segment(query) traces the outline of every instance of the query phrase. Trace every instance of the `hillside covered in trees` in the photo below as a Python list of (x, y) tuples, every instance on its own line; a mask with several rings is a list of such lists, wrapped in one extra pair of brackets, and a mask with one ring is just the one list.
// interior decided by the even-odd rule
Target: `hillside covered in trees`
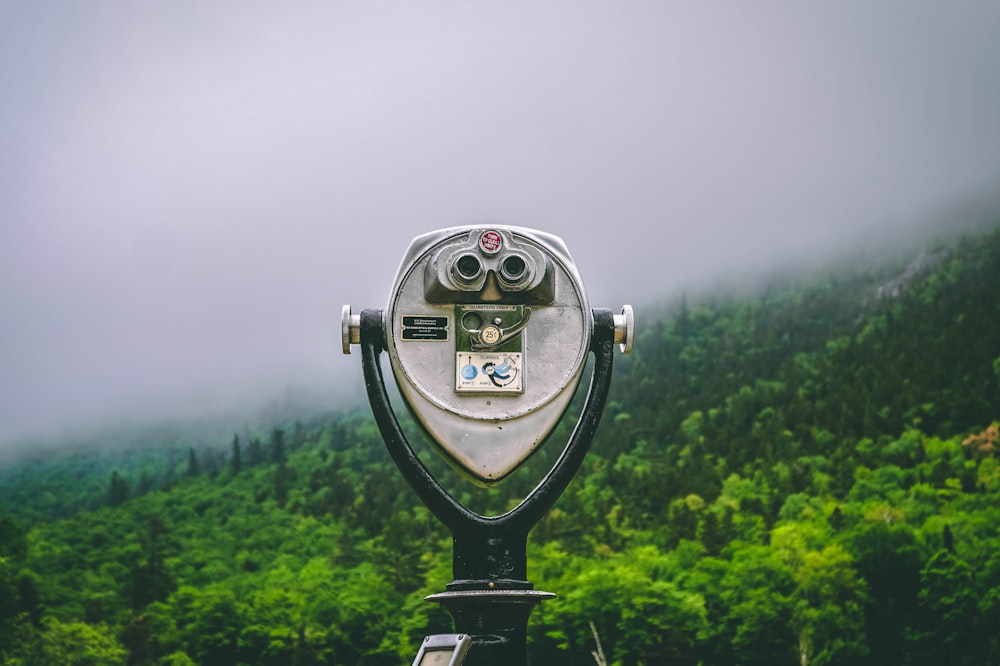
[[(590, 665), (597, 635), (608, 663), (649, 665), (1000, 664), (1000, 261), (1000, 229), (939, 244), (902, 260), (775, 283), (752, 295), (687, 297), (641, 324), (632, 356), (618, 357), (610, 404), (584, 467), (554, 509), (531, 534), (528, 575), (537, 587), (560, 595), (536, 609), (530, 625), (530, 660), (536, 664)], [(25, 457), (0, 468), (0, 662), (10, 664), (121, 664), (372, 665), (410, 663), (423, 634), (451, 630), (446, 613), (421, 599), (451, 581), (451, 547), (448, 533), (423, 509), (390, 462), (369, 414), (362, 411), (267, 425), (206, 446), (179, 439), (136, 440), (130, 447)], [(461, 481), (430, 451), (424, 459), (474, 510), (498, 514), (524, 495), (548, 468), (575, 417), (576, 404), (549, 444), (507, 483), (488, 493)]]

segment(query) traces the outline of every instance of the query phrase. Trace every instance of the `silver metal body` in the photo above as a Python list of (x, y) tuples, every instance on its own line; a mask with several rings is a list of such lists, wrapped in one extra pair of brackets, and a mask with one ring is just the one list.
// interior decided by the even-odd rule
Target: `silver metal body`
[[(386, 347), (399, 389), (413, 414), (456, 466), (475, 482), (487, 485), (499, 482), (535, 451), (557, 424), (579, 384), (588, 351), (593, 322), (582, 281), (565, 245), (558, 237), (533, 230), (503, 226), (446, 228), (414, 238), (402, 261), (385, 312)], [(478, 350), (488, 341), (513, 343), (518, 351), (491, 355)], [(456, 274), (455, 262), (471, 254), (480, 265)], [(470, 312), (482, 314), (483, 324), (473, 328), (465, 321)], [(462, 379), (468, 365), (480, 384)], [(458, 351), (463, 333), (471, 343), (468, 351)], [(502, 367), (491, 377), (493, 384), (486, 383), (485, 371)], [(525, 274), (520, 286), (509, 278), (518, 276), (521, 268)], [(495, 377), (504, 377), (505, 386)]]

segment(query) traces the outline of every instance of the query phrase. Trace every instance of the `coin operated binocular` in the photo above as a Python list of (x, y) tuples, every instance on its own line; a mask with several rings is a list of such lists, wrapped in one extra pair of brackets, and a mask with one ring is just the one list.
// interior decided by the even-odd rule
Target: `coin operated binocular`
[[(359, 343), (369, 400), (391, 457), (426, 505), (454, 533), (454, 579), (445, 593), (429, 598), (446, 604), (456, 621), (456, 630), (472, 634), (470, 657), (474, 663), (492, 663), (482, 645), (493, 645), (496, 663), (523, 663), (523, 636), (530, 608), (551, 593), (534, 591), (526, 578), (526, 538), (529, 530), (560, 495), (580, 465), (599, 422), (609, 389), (614, 347), (628, 354), (633, 345), (634, 321), (630, 305), (619, 313), (591, 308), (576, 266), (561, 238), (537, 230), (506, 226), (465, 226), (439, 230), (414, 238), (399, 267), (385, 311), (367, 310), (358, 315), (344, 305), (341, 328), (344, 354)], [(403, 401), (445, 458), (475, 485), (498, 485), (541, 446), (559, 422), (579, 387), (590, 352), (595, 360), (583, 412), (565, 448), (548, 474), (515, 509), (499, 517), (479, 516), (458, 503), (426, 470), (401, 432), (386, 393), (379, 357), (385, 351)], [(498, 607), (522, 607), (523, 618), (488, 630)]]
[[(410, 410), (448, 460), (475, 484), (490, 486), (502, 481), (538, 448), (555, 427), (573, 397), (582, 376), (595, 322), (579, 273), (562, 240), (550, 234), (512, 227), (460, 227), (431, 232), (415, 239), (406, 252), (395, 279), (383, 321), (384, 343), (397, 385)], [(632, 347), (633, 315), (628, 305), (614, 320), (614, 338), (626, 354)], [(343, 350), (349, 354), (351, 342), (359, 342), (360, 319), (345, 305), (342, 324)]]

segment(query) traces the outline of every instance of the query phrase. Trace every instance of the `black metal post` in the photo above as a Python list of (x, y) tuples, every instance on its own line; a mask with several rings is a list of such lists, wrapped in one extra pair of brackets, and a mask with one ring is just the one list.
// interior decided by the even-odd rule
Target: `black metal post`
[(534, 590), (527, 578), (526, 545), (528, 532), (552, 506), (568, 485), (584, 459), (601, 418), (610, 386), (614, 349), (614, 317), (610, 310), (594, 309), (594, 328), (590, 348), (595, 357), (595, 364), (582, 414), (566, 446), (548, 474), (516, 508), (500, 516), (482, 516), (469, 510), (455, 500), (433, 477), (416, 455), (400, 427), (390, 404), (379, 359), (385, 341), (381, 310), (366, 310), (361, 313), (360, 339), (363, 356), (362, 361), (366, 388), (376, 421), (392, 459), (421, 500), (453, 533), (453, 580), (443, 593), (432, 595), (427, 599), (444, 604), (454, 619), (456, 632), (469, 634), (474, 640), (465, 662), (471, 666), (492, 665), (514, 666), (526, 663), (526, 633), (528, 618), (535, 605), (554, 594)]

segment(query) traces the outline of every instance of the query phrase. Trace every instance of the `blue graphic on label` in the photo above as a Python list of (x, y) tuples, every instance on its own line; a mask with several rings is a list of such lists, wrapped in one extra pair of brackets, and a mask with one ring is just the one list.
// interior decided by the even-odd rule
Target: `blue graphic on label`
[[(509, 359), (505, 359), (502, 364), (498, 366), (493, 364), (487, 363), (483, 370), (495, 380), (509, 380), (510, 377), (511, 367)], [(487, 367), (489, 367), (489, 371), (485, 369)]]
[(465, 352), (456, 353), (456, 366), (458, 370), (456, 378), (456, 391), (463, 392), (513, 393), (523, 393), (523, 354), (518, 352)]

